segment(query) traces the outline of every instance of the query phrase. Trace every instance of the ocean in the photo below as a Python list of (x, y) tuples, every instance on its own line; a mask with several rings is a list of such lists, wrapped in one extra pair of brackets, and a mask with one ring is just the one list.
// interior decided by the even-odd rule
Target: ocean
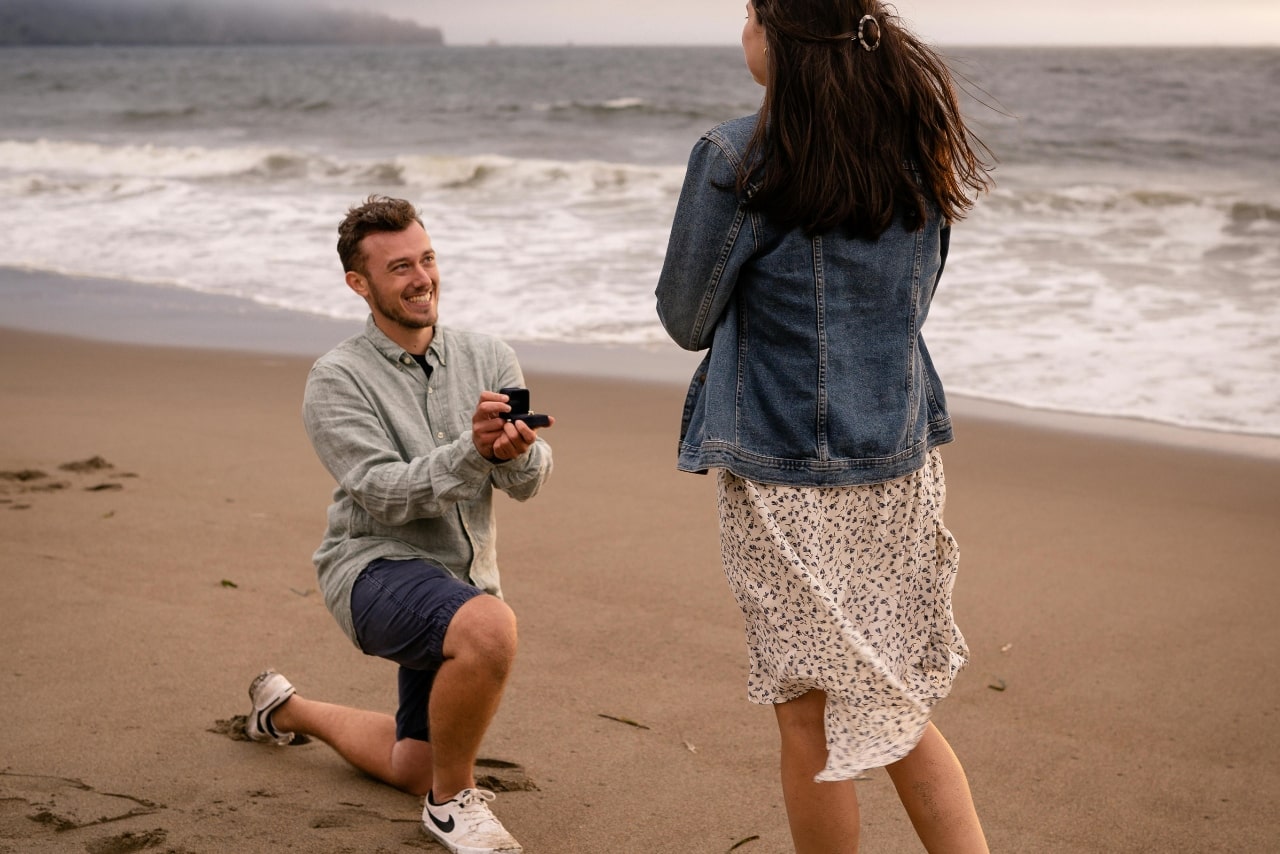
[[(689, 148), (707, 127), (758, 108), (762, 91), (747, 76), (738, 48), (445, 47), (441, 48), (229, 47), (225, 48), (14, 48), (0, 50), (0, 263), (4, 266), (230, 295), (293, 311), (342, 318), (362, 317), (366, 307), (344, 286), (334, 248), (336, 224), (347, 207), (374, 192), (402, 196), (418, 203), (440, 256), (444, 321), (522, 341), (620, 344), (644, 353), (672, 347), (656, 320), (652, 297)], [(999, 159), (996, 188), (953, 230), (952, 251), (925, 334), (949, 392), (1041, 410), (1123, 417), (1230, 433), (1280, 435), (1280, 49), (965, 49), (943, 50), (961, 79), (969, 121)]]

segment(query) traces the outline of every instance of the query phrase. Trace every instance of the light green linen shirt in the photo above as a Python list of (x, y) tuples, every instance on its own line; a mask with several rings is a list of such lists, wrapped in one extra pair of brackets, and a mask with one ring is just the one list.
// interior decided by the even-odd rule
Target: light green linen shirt
[(303, 407), (304, 425), (318, 457), (338, 483), (328, 514), (328, 528), (314, 560), (325, 603), (348, 636), (357, 644), (351, 613), (351, 589), (358, 574), (374, 559), (426, 558), (445, 567), (452, 575), (501, 597), (492, 504), (494, 486), (521, 502), (536, 494), (552, 469), (552, 450), (542, 438), (517, 460), (495, 464), (481, 456), (472, 442), (471, 418), (482, 391), (525, 384), (513, 349), (494, 337), (437, 326), (426, 357), (433, 369), (430, 380), (412, 356), (384, 335), (369, 318), (364, 332), (340, 344), (313, 364), (307, 381)]

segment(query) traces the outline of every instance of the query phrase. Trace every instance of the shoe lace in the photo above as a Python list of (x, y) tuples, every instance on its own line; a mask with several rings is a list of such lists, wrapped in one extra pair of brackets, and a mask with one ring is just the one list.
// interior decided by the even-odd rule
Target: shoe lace
[(502, 825), (490, 810), (488, 804), (496, 799), (496, 795), (491, 791), (478, 788), (471, 788), (464, 791), (458, 795), (459, 813), (463, 816), (470, 827), (477, 830), (488, 825), (490, 829), (504, 830)]

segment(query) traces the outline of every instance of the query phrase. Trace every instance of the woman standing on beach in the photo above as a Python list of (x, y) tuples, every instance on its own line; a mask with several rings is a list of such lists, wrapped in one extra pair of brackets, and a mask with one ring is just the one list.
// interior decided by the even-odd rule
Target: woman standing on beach
[(748, 69), (766, 91), (759, 114), (727, 122), (704, 134), (692, 152), (657, 293), (659, 315), (672, 338), (689, 351), (710, 348), (692, 382), (683, 413), (678, 466), (688, 472), (717, 469), (722, 553), (726, 575), (744, 614), (750, 657), (749, 698), (774, 707), (781, 737), (781, 777), (791, 832), (797, 852), (855, 852), (859, 846), (859, 815), (854, 780), (871, 768), (885, 766), (922, 841), (930, 852), (985, 852), (987, 848), (963, 769), (929, 716), (966, 660), (967, 647), (952, 618), (951, 593), (958, 564), (956, 543), (941, 521), (946, 489), (938, 446), (953, 438), (942, 388), (920, 334), (946, 256), (951, 222), (963, 215), (990, 181), (962, 119), (944, 62), (874, 0), (757, 0), (748, 3), (742, 39)]

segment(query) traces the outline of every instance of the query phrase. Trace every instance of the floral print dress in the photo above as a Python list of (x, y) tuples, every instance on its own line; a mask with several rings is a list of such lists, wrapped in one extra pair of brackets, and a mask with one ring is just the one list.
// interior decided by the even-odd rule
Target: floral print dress
[(922, 737), (934, 705), (947, 694), (969, 651), (952, 617), (951, 597), (958, 566), (958, 547), (942, 521), (946, 487), (940, 453), (934, 448), (922, 470), (888, 482), (847, 487), (801, 487), (761, 484), (720, 469), (717, 476), (723, 562), (728, 581), (744, 614), (750, 661), (748, 699), (759, 704), (782, 703), (815, 689), (826, 691), (827, 764), (817, 781), (856, 779), (866, 770), (896, 762), (910, 752)]

